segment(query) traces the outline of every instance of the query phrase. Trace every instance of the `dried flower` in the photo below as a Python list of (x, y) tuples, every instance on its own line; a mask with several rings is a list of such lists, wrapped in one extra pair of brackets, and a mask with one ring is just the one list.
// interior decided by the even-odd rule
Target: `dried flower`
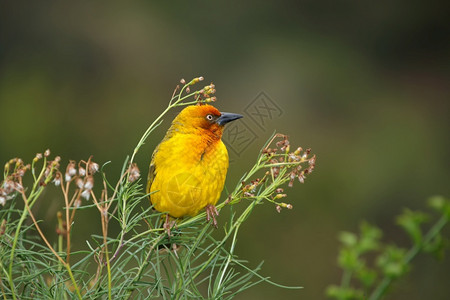
[(97, 163), (93, 162), (92, 161), (89, 165), (89, 172), (92, 174), (96, 173), (96, 171), (97, 173), (99, 169), (99, 165)]
[(70, 181), (72, 178), (72, 176), (76, 175), (75, 162), (76, 161), (71, 160), (67, 166), (65, 175), (65, 179), (66, 181)]
[(81, 176), (85, 176), (86, 175), (86, 171), (83, 167), (79, 167), (78, 170), (78, 174)]
[(53, 183), (57, 186), (59, 186), (61, 183), (61, 175), (60, 177), (59, 173), (56, 173), (54, 180), (53, 178)]
[(298, 177), (298, 179), (300, 183), (304, 183), (305, 177), (303, 174), (300, 174)]
[(3, 183), (3, 193), (5, 193), (5, 195), (9, 194), (14, 191), (15, 184), (14, 183), (12, 180), (5, 180)]
[(16, 182), (15, 185), (15, 190), (19, 191), (19, 192), (23, 190), (23, 186), (18, 182)]
[[(81, 200), (79, 199), (77, 199), (74, 204), (75, 209), (76, 208), (79, 208), (81, 205)], [(88, 197), (89, 199), (89, 196)]]
[(41, 153), (37, 153), (34, 159), (32, 160), (36, 162), (37, 161), (41, 159), (43, 158), (41, 157), (43, 157)]
[(86, 198), (84, 199), (88, 200), (90, 199), (90, 195), (91, 191), (89, 190), (85, 190), (81, 193), (81, 197)]
[(89, 191), (92, 190), (92, 189), (94, 185), (94, 180), (93, 176), (89, 176), (86, 178), (86, 182), (84, 184), (84, 189), (89, 190)]
[(133, 182), (140, 178), (140, 171), (136, 163), (133, 163), (130, 169), (130, 174), (129, 172), (128, 180), (129, 182)]
[(84, 185), (84, 183), (83, 179), (79, 178), (76, 179), (76, 184), (79, 189), (82, 189)]
[(46, 151), (45, 149), (44, 156), (47, 157), (50, 155), (50, 151), (48, 148)]

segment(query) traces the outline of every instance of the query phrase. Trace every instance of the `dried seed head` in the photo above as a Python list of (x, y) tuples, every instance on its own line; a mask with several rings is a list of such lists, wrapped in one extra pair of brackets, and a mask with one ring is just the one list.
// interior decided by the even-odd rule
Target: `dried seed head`
[(94, 180), (93, 176), (89, 176), (86, 178), (86, 182), (84, 184), (84, 189), (89, 190), (91, 190), (93, 188), (94, 184)]
[(23, 186), (18, 182), (16, 182), (15, 185), (15, 190), (19, 191), (19, 192), (23, 190)]
[(303, 174), (300, 174), (298, 177), (298, 179), (300, 183), (304, 183), (305, 177)]
[(84, 199), (89, 200), (90, 198), (90, 192), (92, 191), (88, 190), (84, 190), (81, 194), (81, 197), (86, 198)]
[(86, 171), (83, 167), (79, 167), (78, 170), (78, 174), (81, 176), (85, 176), (86, 175)]
[(180, 83), (184, 85), (185, 83), (186, 85), (186, 82), (184, 78), (183, 77), (180, 81)]
[(79, 208), (81, 205), (81, 200), (79, 199), (77, 199), (74, 204), (75, 209), (76, 208)]
[(136, 163), (133, 163), (130, 169), (130, 171), (128, 179), (129, 182), (133, 182), (140, 178), (140, 171)]
[(6, 195), (12, 193), (14, 190), (15, 185), (13, 181), (11, 180), (7, 180), (3, 182), (3, 186), (2, 189), (4, 194)]
[(72, 176), (76, 175), (75, 162), (76, 161), (71, 160), (67, 166), (65, 175), (65, 179), (66, 181), (70, 181), (72, 178)]
[(291, 187), (289, 188), (293, 187), (294, 181), (294, 179), (291, 179), (288, 184), (288, 187)]
[(59, 186), (61, 183), (61, 175), (58, 175), (61, 173), (56, 173), (54, 180), (53, 178), (53, 183), (57, 186)]
[(93, 162), (92, 161), (89, 165), (89, 172), (92, 174), (96, 173), (99, 169), (99, 165), (97, 163)]
[(47, 157), (50, 155), (50, 151), (48, 148), (46, 151), (45, 149), (44, 156)]
[(278, 205), (276, 207), (277, 212), (280, 213), (282, 208), (280, 207), (282, 206)]
[(76, 180), (76, 184), (79, 189), (82, 189), (84, 185), (84, 181), (80, 178), (77, 178)]

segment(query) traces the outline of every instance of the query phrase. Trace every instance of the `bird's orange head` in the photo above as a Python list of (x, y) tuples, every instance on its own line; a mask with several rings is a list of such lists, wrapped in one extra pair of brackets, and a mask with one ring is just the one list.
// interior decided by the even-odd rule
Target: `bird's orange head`
[(174, 130), (186, 133), (206, 134), (211, 136), (211, 137), (220, 139), (222, 136), (224, 125), (232, 121), (243, 117), (242, 115), (233, 113), (220, 112), (218, 109), (210, 105), (192, 105), (184, 108), (174, 120), (172, 126)]

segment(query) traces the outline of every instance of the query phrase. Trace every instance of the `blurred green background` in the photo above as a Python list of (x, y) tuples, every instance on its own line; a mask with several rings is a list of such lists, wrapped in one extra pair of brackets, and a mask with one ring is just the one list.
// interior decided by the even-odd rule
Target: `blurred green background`
[[(134, 4), (41, 2), (25, 3), (2, 2), (0, 8), (0, 161), (18, 156), (29, 162), (36, 153), (51, 148), (53, 154), (61, 155), (64, 161), (86, 159), (92, 154), (97, 163), (112, 161), (108, 168), (111, 177), (118, 176), (124, 157), (130, 153), (151, 121), (161, 113), (180, 78), (205, 77), (205, 83), (214, 82), (217, 88), (217, 106), (220, 110), (246, 114), (243, 120), (253, 139), (250, 145), (230, 154), (232, 160), (226, 186), (231, 188), (253, 162), (260, 147), (274, 130), (288, 134), (292, 144), (311, 148), (318, 158), (315, 171), (303, 185), (296, 184), (286, 200), (294, 205), (294, 210), (277, 213), (272, 205), (259, 206), (242, 229), (237, 255), (249, 260), (252, 266), (265, 259), (262, 274), (281, 284), (305, 286), (304, 290), (290, 291), (262, 284), (242, 294), (238, 299), (323, 299), (326, 285), (341, 282), (336, 262), (338, 247), (337, 235), (340, 230), (356, 231), (361, 220), (365, 219), (386, 230), (385, 240), (409, 246), (408, 238), (394, 224), (394, 218), (404, 207), (423, 209), (427, 197), (435, 194), (450, 195), (450, 145), (449, 140), (450, 112), (450, 4), (445, 1), (328, 1), (197, 2), (191, 1), (152, 4), (142, 1)], [(449, 299), (450, 260), (439, 263), (429, 256), (420, 256), (412, 272), (396, 285), (396, 291), (387, 299)], [(151, 153), (164, 134), (176, 112), (172, 113), (137, 155), (137, 161), (143, 174), (147, 173)], [(265, 119), (262, 127), (248, 114), (262, 91), (279, 110)], [(81, 245), (98, 226), (99, 220), (84, 213), (74, 231)], [(37, 209), (40, 217), (52, 220), (63, 201), (50, 194)], [(55, 227), (48, 225), (48, 231), (51, 235)]]

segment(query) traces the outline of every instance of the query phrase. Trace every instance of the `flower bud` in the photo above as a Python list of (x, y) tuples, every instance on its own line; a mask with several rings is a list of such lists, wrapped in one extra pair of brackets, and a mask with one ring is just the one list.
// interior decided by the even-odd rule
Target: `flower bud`
[(291, 209), (294, 207), (290, 204), (284, 203), (280, 203), (280, 206), (284, 208)]
[(274, 198), (274, 200), (280, 199), (288, 196), (286, 195), (288, 194), (277, 194)]

